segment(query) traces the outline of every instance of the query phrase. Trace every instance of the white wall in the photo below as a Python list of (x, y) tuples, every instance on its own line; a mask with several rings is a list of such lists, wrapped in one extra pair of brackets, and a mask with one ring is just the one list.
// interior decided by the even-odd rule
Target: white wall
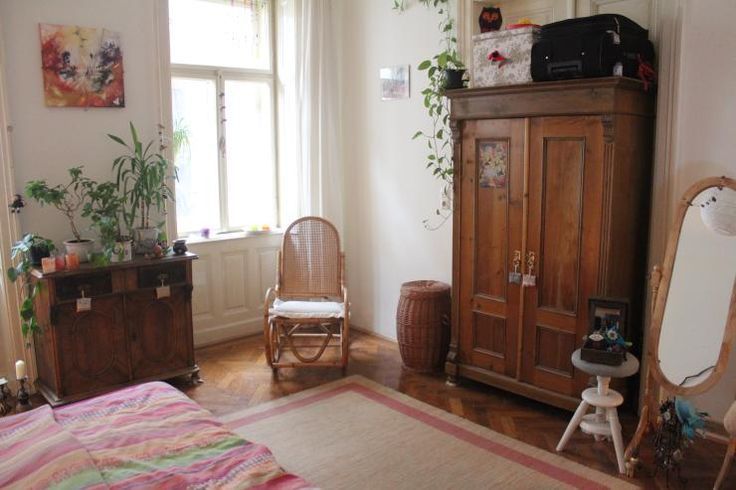
[[(384, 336), (396, 338), (395, 315), (401, 283), (417, 279), (435, 279), (449, 282), (451, 277), (451, 222), (434, 232), (425, 230), (421, 220), (431, 216), (440, 203), (440, 184), (425, 167), (426, 144), (409, 139), (418, 129), (428, 129), (429, 123), (420, 92), (425, 86), (425, 74), (416, 70), (418, 63), (439, 51), (438, 16), (414, 1), (408, 2), (409, 8), (400, 14), (392, 10), (390, 1), (340, 0), (337, 4), (336, 20), (342, 30), (341, 60), (343, 117), (342, 124), (345, 177), (345, 248), (347, 256), (347, 275), (354, 324)], [(411, 98), (402, 100), (381, 102), (378, 79), (379, 68), (401, 64), (411, 64)]]
[[(673, 200), (677, 201), (684, 191), (695, 181), (705, 177), (725, 175), (736, 179), (736, 70), (736, 34), (731, 23), (736, 17), (736, 3), (732, 0), (688, 0), (684, 2), (683, 23), (679, 61), (678, 101), (675, 125), (675, 159), (670, 170)], [(699, 398), (696, 403), (701, 408), (709, 412), (717, 419), (721, 418), (736, 396), (736, 352), (733, 351), (729, 368), (722, 380), (711, 392)], [(716, 271), (720, 265), (719, 257), (712, 256), (711, 270)], [(692, 292), (692, 300), (697, 301), (698, 292), (708, 290), (695, 287)], [(716, 319), (701, 318), (702, 323)]]
[[(0, 21), (5, 42), (6, 78), (16, 183), (19, 193), (29, 179), (47, 178), (51, 184), (65, 182), (67, 168), (82, 164), (89, 176), (99, 180), (111, 179), (111, 164), (122, 148), (107, 138), (106, 132), (128, 137), (128, 120), (136, 125), (143, 139), (157, 138), (156, 126), (159, 121), (159, 96), (157, 38), (155, 23), (156, 0), (128, 0), (124, 2), (105, 0), (3, 0), (0, 4)], [(44, 105), (38, 22), (109, 28), (121, 33), (126, 104), (126, 108), (49, 108)], [(59, 242), (70, 237), (71, 232), (61, 214), (40, 208), (36, 203), (29, 202), (20, 217), (23, 231), (40, 233)]]

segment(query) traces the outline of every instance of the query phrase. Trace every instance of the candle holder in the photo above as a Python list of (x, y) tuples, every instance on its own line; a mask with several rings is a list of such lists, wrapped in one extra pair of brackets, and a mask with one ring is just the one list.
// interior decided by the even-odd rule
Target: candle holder
[(12, 395), (8, 387), (7, 380), (4, 378), (0, 378), (0, 416), (4, 416), (8, 414), (12, 411), (12, 406), (10, 402)]
[(29, 377), (25, 376), (22, 378), (18, 379), (20, 386), (17, 395), (17, 399), (16, 412), (24, 412), (30, 410), (32, 407), (30, 401), (30, 395), (26, 389), (25, 385)]

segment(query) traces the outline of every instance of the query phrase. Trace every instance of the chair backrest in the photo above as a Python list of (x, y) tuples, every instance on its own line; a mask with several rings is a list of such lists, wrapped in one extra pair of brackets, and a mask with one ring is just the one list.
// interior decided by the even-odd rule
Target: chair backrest
[(328, 221), (322, 218), (309, 216), (298, 219), (288, 226), (283, 236), (279, 269), (279, 295), (298, 297), (340, 297), (342, 293), (342, 258), (339, 235), (335, 227)]

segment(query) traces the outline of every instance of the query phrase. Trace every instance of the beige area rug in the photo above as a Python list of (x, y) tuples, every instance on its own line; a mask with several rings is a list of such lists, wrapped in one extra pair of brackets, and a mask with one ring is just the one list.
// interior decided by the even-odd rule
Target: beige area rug
[(244, 438), (268, 446), (285, 469), (324, 489), (546, 489), (579, 488), (584, 489), (637, 488), (625, 481), (588, 468), (559, 456), (523, 443), (416, 400), (359, 376), (352, 376), (341, 380), (222, 417), (223, 421)]

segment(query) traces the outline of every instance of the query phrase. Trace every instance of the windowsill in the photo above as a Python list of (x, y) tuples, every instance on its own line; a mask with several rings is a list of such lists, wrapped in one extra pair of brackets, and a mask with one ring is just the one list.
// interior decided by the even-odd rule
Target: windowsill
[(179, 238), (185, 239), (187, 244), (197, 244), (214, 243), (233, 240), (248, 239), (253, 239), (263, 237), (270, 237), (275, 235), (279, 236), (283, 233), (281, 229), (273, 229), (268, 231), (250, 232), (251, 231), (239, 232), (215, 233), (210, 235), (210, 238), (205, 238), (196, 233)]

